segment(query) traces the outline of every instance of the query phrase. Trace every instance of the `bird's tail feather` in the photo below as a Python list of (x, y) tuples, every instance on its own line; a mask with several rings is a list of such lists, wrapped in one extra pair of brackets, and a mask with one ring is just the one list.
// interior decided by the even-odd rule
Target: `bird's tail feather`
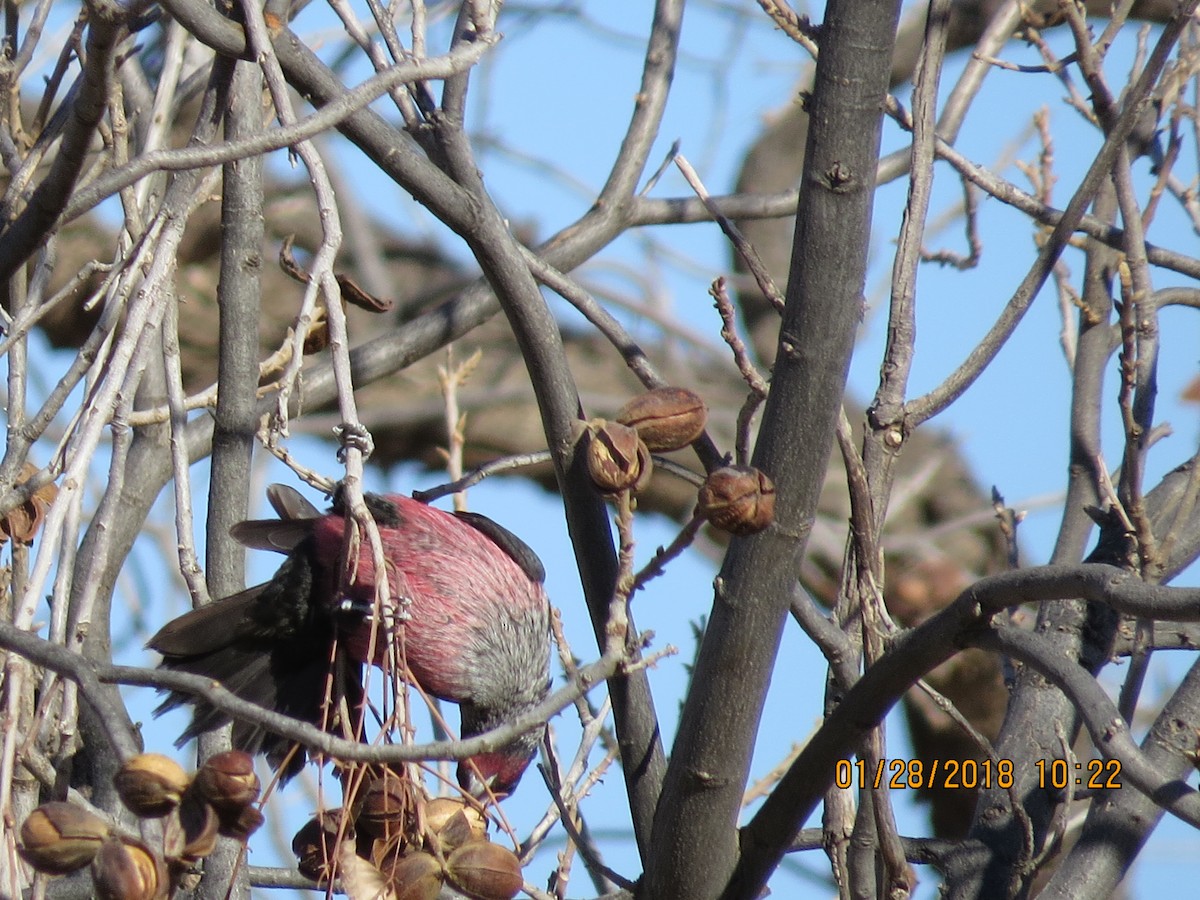
[[(239, 616), (261, 591), (262, 585), (179, 618), (152, 639), (148, 645), (164, 655), (163, 668), (199, 675), (217, 682), (244, 701), (329, 730), (337, 721), (336, 710), (362, 708), (361, 665), (339, 653), (335, 660), (331, 635), (322, 646), (296, 642), (293, 635), (286, 640), (266, 641), (260, 631), (248, 636), (251, 629)], [(293, 742), (257, 724), (234, 720), (232, 746), (253, 754), (263, 753), (274, 768), (283, 767), (282, 778), (287, 779), (301, 771), (307, 758), (302, 748), (293, 754)], [(180, 744), (230, 722), (231, 717), (203, 699), (183, 692), (171, 691), (155, 711), (156, 715), (188, 703), (193, 706), (192, 720), (179, 739)], [(337, 674), (332, 687), (329, 681), (331, 671)]]

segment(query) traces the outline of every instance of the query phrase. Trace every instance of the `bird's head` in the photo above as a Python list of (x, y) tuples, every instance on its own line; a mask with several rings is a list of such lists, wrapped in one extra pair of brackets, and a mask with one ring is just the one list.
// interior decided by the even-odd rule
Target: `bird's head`
[[(506, 796), (514, 791), (524, 772), (535, 757), (544, 729), (539, 728), (523, 733), (496, 749), (477, 754), (460, 762), (457, 771), (457, 780), (465, 791), (480, 800), (486, 800), (489, 795)], [(501, 725), (512, 715), (484, 714), (472, 704), (462, 704), (462, 737), (467, 738), (483, 733)]]
[(525, 770), (533, 759), (534, 753), (514, 752), (507, 747), (500, 750), (479, 754), (460, 762), (457, 769), (457, 779), (462, 789), (480, 801), (486, 801), (491, 795), (499, 798), (509, 795), (514, 791)]

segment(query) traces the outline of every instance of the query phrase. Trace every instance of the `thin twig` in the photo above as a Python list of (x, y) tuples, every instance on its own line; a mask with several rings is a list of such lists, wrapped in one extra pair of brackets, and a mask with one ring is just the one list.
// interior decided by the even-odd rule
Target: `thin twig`
[(664, 574), (666, 564), (677, 557), (691, 545), (700, 529), (707, 520), (697, 511), (689, 520), (666, 548), (659, 547), (654, 555), (634, 577), (629, 592), (631, 596), (653, 579)]
[(676, 154), (674, 161), (689, 184), (734, 246), (736, 251), (745, 263), (763, 294), (779, 313), (783, 314), (785, 301), (769, 272), (758, 256), (757, 252), (741, 233), (732, 220), (725, 216), (711, 200), (710, 196), (697, 174), (685, 157)]
[(750, 389), (750, 393), (740, 409), (737, 418), (735, 444), (735, 458), (739, 466), (748, 464), (752, 420), (759, 407), (767, 398), (769, 391), (768, 384), (755, 367), (736, 329), (736, 314), (726, 288), (725, 278), (721, 276), (713, 281), (709, 293), (713, 298), (722, 321), (721, 336), (729, 346), (739, 371)]

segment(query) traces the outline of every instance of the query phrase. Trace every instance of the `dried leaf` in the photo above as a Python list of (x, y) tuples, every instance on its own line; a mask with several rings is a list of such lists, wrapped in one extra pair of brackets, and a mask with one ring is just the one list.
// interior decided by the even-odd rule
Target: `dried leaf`
[(385, 877), (377, 868), (354, 852), (354, 845), (347, 841), (342, 844), (339, 850), (338, 873), (348, 900), (396, 900)]
[(390, 311), (396, 303), (392, 300), (376, 297), (359, 286), (350, 276), (342, 274), (335, 274), (335, 279), (341, 290), (341, 296), (343, 300), (369, 312), (382, 313)]
[[(52, 482), (40, 488), (25, 502), (0, 519), (0, 546), (9, 539), (21, 543), (29, 544), (40, 529), (47, 512), (57, 495), (57, 486)], [(18, 477), (17, 484), (23, 484), (39, 471), (37, 466), (26, 461)]]
[(281, 270), (290, 277), (301, 284), (308, 284), (310, 277), (308, 272), (303, 269), (295, 259), (292, 250), (294, 243), (295, 235), (288, 235), (284, 240), (280, 250), (279, 261)]

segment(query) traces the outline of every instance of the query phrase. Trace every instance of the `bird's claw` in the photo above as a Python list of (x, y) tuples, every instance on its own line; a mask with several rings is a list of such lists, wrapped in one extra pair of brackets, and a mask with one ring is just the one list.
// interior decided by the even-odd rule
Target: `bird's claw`
[(365, 617), (371, 613), (371, 605), (364, 601), (358, 600), (348, 597), (342, 597), (337, 606), (337, 611), (343, 613), (357, 613)]
[(369, 459), (374, 450), (374, 444), (372, 436), (366, 427), (359, 423), (343, 423), (334, 427), (333, 431), (341, 445), (337, 453), (338, 461), (344, 464), (347, 449), (357, 449), (361, 454), (364, 462)]
[[(375, 604), (373, 600), (344, 596), (339, 601), (336, 608), (338, 612), (348, 614), (356, 614), (366, 619), (375, 618)], [(408, 610), (413, 601), (408, 597), (396, 597), (390, 609), (381, 617), (384, 621), (393, 622), (401, 622), (409, 620), (411, 616)]]

